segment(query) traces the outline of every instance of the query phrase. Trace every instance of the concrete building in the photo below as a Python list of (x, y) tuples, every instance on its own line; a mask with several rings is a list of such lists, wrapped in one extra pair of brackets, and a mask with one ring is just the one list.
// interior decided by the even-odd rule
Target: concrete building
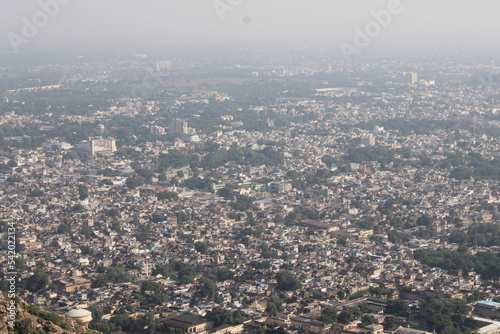
[(274, 120), (270, 119), (259, 119), (258, 121), (257, 119), (257, 124), (258, 128), (262, 129), (266, 129), (273, 128), (274, 126)]
[(412, 72), (401, 72), (397, 74), (396, 79), (398, 84), (405, 85), (414, 85), (418, 80), (418, 73)]
[(474, 317), (474, 319), (478, 324), (479, 328), (477, 329), (477, 333), (480, 334), (499, 334), (500, 332), (500, 322), (487, 319), (484, 318)]
[(199, 135), (195, 134), (191, 134), (191, 135), (186, 136), (186, 140), (189, 142), (193, 143), (197, 143), (200, 142), (200, 138)]
[(60, 281), (59, 285), (61, 289), (62, 290), (68, 293), (73, 293), (79, 291), (85, 291), (90, 289), (92, 285), (92, 282), (88, 279), (83, 278), (79, 277), (73, 277), (75, 278), (65, 279)]
[(376, 139), (374, 135), (373, 134), (369, 134), (368, 136), (361, 138), (361, 144), (365, 145), (366, 146), (375, 146), (376, 144)]
[(165, 319), (161, 321), (164, 327), (167, 328), (181, 329), (183, 334), (187, 333), (208, 334), (210, 330), (214, 327), (212, 322), (210, 322), (203, 318), (198, 316), (192, 315), (178, 315), (173, 317)]
[(156, 64), (156, 69), (159, 70), (165, 69), (167, 70), (171, 70), (172, 68), (172, 62), (170, 61), (158, 61)]
[(160, 136), (165, 134), (165, 128), (158, 126), (151, 126), (150, 128), (150, 132), (151, 134), (156, 136)]
[(73, 146), (70, 144), (66, 142), (57, 141), (53, 140), (50, 140), (42, 144), (42, 147), (49, 149), (67, 150), (72, 148)]
[(188, 122), (180, 120), (181, 119), (175, 119), (171, 121), (169, 125), (169, 133), (172, 134), (190, 134), (189, 128), (188, 126)]
[(429, 332), (415, 329), (407, 328), (399, 328), (393, 333), (398, 334), (432, 334)]
[(288, 192), (292, 190), (293, 188), (292, 184), (291, 183), (279, 182), (274, 182), (270, 184), (269, 185), (269, 192), (273, 193)]
[(473, 313), (481, 317), (482, 317), (490, 319), (500, 319), (500, 303), (495, 302), (491, 301), (480, 301), (475, 304)]
[(115, 139), (111, 138), (90, 138), (89, 140), (80, 142), (78, 148), (89, 152), (92, 156), (96, 156), (98, 154), (106, 155), (110, 155), (117, 151)]

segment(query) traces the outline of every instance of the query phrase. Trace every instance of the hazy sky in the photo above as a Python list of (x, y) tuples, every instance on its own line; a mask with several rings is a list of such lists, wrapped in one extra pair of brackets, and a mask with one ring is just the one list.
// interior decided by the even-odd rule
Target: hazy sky
[[(8, 38), (9, 34), (23, 37), (28, 47), (67, 43), (132, 45), (214, 44), (236, 43), (243, 44), (271, 43), (315, 44), (338, 49), (341, 42), (354, 44), (355, 28), (365, 29), (366, 25), (374, 22), (372, 11), (388, 10), (390, 0), (0, 0), (0, 35), (2, 45), (11, 45)], [(399, 12), (391, 16), (386, 27), (382, 27), (371, 39), (369, 47), (394, 46), (428, 45), (450, 47), (464, 46), (496, 47), (500, 45), (500, 0), (391, 0), (400, 3)], [(36, 17), (41, 20), (39, 31), (28, 36), (23, 35), (23, 26), (26, 21), (33, 23)], [(64, 2), (52, 17), (43, 14), (42, 4), (57, 1)], [(215, 6), (220, 5), (218, 14)]]

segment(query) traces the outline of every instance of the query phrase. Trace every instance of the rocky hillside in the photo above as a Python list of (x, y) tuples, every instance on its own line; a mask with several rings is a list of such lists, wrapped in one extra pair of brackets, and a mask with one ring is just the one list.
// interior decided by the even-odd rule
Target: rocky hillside
[(17, 315), (14, 328), (9, 327), (8, 311), (9, 302), (3, 293), (0, 293), (0, 333), (39, 334), (96, 334), (100, 332), (90, 330), (78, 324), (73, 320), (61, 315), (51, 312), (46, 311), (34, 305), (28, 305), (20, 301), (18, 302)]

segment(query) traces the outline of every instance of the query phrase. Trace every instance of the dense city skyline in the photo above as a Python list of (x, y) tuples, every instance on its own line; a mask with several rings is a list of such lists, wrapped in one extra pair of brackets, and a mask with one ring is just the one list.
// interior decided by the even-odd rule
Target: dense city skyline
[(500, 37), (499, 4), (491, 1), (439, 0), (166, 0), (3, 0), (0, 11), (0, 333), (39, 334), (500, 334)]

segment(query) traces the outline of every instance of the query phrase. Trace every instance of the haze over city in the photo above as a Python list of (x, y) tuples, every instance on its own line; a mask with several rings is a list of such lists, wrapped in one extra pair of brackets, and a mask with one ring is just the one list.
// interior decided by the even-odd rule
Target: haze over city
[[(121, 0), (92, 0), (80, 1), (75, 0), (61, 2), (59, 10), (40, 31), (31, 46), (66, 45), (77, 46), (102, 45), (172, 46), (177, 45), (235, 45), (277, 44), (294, 46), (311, 45), (336, 49), (339, 43), (352, 41), (355, 27), (364, 28), (365, 24), (373, 19), (372, 13), (387, 9), (390, 1), (344, 0), (315, 0), (311, 1), (295, 0), (181, 0), (175, 1), (147, 0), (143, 1)], [(497, 15), (500, 10), (500, 2), (484, 0), (475, 1), (461, 0), (394, 0), (399, 9), (373, 43), (371, 47), (476, 47), (495, 47), (500, 44), (500, 22)], [(42, 9), (40, 4), (51, 1), (33, 0), (25, 1), (5, 0), (0, 4), (0, 35), (4, 44), (9, 44), (6, 36), (10, 33), (21, 34), (22, 18), (30, 19)]]

